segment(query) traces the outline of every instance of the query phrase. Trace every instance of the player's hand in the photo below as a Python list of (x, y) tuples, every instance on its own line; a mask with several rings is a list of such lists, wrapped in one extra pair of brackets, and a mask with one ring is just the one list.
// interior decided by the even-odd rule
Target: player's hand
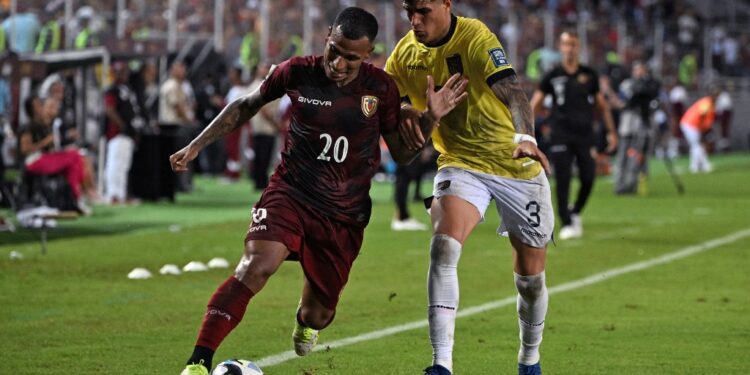
[(607, 141), (608, 145), (606, 151), (608, 154), (612, 154), (617, 149), (618, 141), (618, 137), (616, 133), (617, 132), (612, 131), (607, 134)]
[(466, 89), (469, 81), (463, 78), (457, 73), (450, 77), (443, 87), (439, 91), (435, 92), (435, 84), (432, 76), (427, 75), (427, 90), (426, 94), (427, 102), (427, 110), (426, 114), (431, 117), (437, 122), (451, 111), (462, 101), (468, 96)]
[(197, 148), (189, 144), (182, 149), (171, 155), (169, 159), (171, 167), (174, 172), (184, 172), (188, 170), (188, 163), (196, 158), (199, 152)]
[(548, 160), (544, 153), (533, 143), (529, 141), (524, 141), (519, 143), (518, 147), (514, 151), (513, 155), (513, 159), (518, 159), (528, 157), (541, 163), (543, 168), (548, 175), (551, 171)]
[(409, 105), (402, 105), (400, 112), (400, 119), (399, 130), (401, 137), (409, 150), (419, 150), (425, 143), (425, 138), (421, 131), (420, 124), (421, 113)]

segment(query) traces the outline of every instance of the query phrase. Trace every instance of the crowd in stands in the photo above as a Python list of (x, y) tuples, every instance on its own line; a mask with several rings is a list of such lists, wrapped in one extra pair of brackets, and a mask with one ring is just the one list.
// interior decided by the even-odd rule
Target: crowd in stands
[[(138, 161), (150, 156), (137, 154), (146, 147), (148, 135), (169, 133), (173, 138), (167, 150), (193, 137), (230, 101), (258, 85), (270, 64), (303, 53), (303, 17), (312, 17), (315, 31), (313, 51), (319, 51), (328, 29), (321, 26), (345, 6), (362, 6), (380, 17), (381, 29), (375, 59), (388, 55), (384, 41), (384, 6), (394, 6), (396, 36), (401, 36), (410, 29), (398, 0), (375, 1), (371, 0), (312, 1), (313, 7), (306, 14), (302, 0), (275, 0), (267, 2), (270, 19), (261, 18), (262, 0), (225, 0), (223, 11), (222, 47), (218, 50), (221, 62), (207, 67), (193, 64), (195, 55), (160, 66), (158, 57), (113, 62), (110, 82), (99, 82), (98, 96), (103, 97), (102, 134), (107, 140), (104, 186), (96, 188), (91, 158), (83, 146), (96, 148), (85, 142), (77, 142), (75, 134), (53, 136), (55, 127), (77, 127), (71, 113), (73, 90), (69, 73), (61, 72), (35, 84), (25, 103), (11, 102), (11, 82), (3, 75), (0, 80), (0, 116), (6, 143), (15, 138), (22, 163), (29, 173), (63, 173), (84, 212), (90, 203), (125, 203), (145, 196), (127, 176), (142, 175)], [(603, 73), (602, 87), (615, 109), (620, 96), (620, 85), (629, 75), (633, 61), (644, 61), (654, 77), (664, 84), (661, 97), (670, 125), (666, 127), (679, 139), (679, 118), (697, 90), (707, 53), (715, 76), (750, 77), (750, 32), (722, 20), (702, 17), (688, 0), (456, 0), (453, 5), (458, 14), (481, 19), (496, 32), (506, 47), (515, 46), (513, 61), (530, 93), (543, 74), (559, 61), (553, 44), (545, 46), (546, 24), (554, 19), (553, 35), (567, 26), (586, 32), (588, 64)], [(167, 1), (130, 0), (119, 14), (114, 1), (77, 0), (71, 21), (65, 25), (65, 0), (26, 0), (18, 3), (17, 15), (11, 17), (7, 2), (0, 3), (0, 52), (5, 56), (11, 50), (21, 56), (101, 45), (116, 49), (125, 46), (135, 52), (152, 42), (164, 48), (168, 37), (169, 11)], [(228, 182), (235, 182), (243, 165), (247, 166), (257, 189), (264, 188), (278, 148), (289, 103), (282, 101), (274, 104), (222, 143), (205, 150), (195, 166), (196, 172), (221, 176)], [(216, 2), (201, 0), (179, 0), (176, 17), (178, 50), (193, 40), (213, 41)], [(27, 107), (29, 122), (21, 124), (11, 115), (10, 106)], [(262, 54), (260, 44), (264, 21), (271, 29), (266, 50)], [(191, 187), (189, 174), (175, 182), (174, 190), (190, 191)], [(664, 42), (658, 52), (654, 36), (659, 24), (663, 28)], [(718, 146), (725, 147), (729, 131), (723, 128)], [(170, 74), (159, 75), (160, 68)], [(538, 135), (544, 137), (543, 126)]]

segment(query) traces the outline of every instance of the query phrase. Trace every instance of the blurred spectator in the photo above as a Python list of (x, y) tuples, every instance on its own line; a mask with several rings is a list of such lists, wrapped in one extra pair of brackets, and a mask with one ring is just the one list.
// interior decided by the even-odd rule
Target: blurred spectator
[(713, 170), (702, 141), (703, 135), (710, 131), (716, 116), (716, 100), (719, 94), (719, 89), (712, 88), (709, 92), (709, 95), (701, 98), (688, 108), (686, 112), (680, 120), (680, 125), (683, 133), (690, 147), (690, 171), (693, 173), (707, 173)]
[(683, 116), (688, 104), (688, 93), (686, 88), (674, 77), (669, 77), (667, 80), (667, 86), (669, 102), (669, 106), (672, 130), (672, 136), (669, 141), (668, 150), (668, 154), (675, 157), (679, 152), (681, 140), (684, 138), (681, 130), (679, 121)]
[[(192, 138), (195, 121), (195, 96), (190, 82), (186, 80), (186, 64), (181, 61), (174, 61), (170, 70), (170, 76), (162, 85), (160, 89), (159, 106), (159, 124), (165, 144), (162, 145), (162, 152), (169, 152), (161, 162), (166, 163), (162, 170), (164, 174), (162, 177), (163, 181), (173, 178), (171, 169), (167, 168), (169, 155), (178, 149), (178, 145), (185, 144)], [(176, 187), (178, 191), (186, 192), (192, 190), (192, 173), (182, 173), (177, 176), (177, 183)]]
[[(279, 117), (279, 101), (278, 99), (268, 103), (251, 119), (252, 132), (252, 141), (254, 152), (254, 158), (252, 164), (252, 178), (256, 191), (261, 191), (268, 186), (269, 178), (269, 172), (281, 124)], [(247, 91), (251, 92), (259, 88), (261, 84), (269, 72), (270, 66), (267, 62), (261, 62), (257, 67), (255, 74), (255, 78), (250, 84)]]
[(112, 65), (112, 70), (114, 77), (113, 85), (106, 91), (104, 96), (106, 121), (105, 135), (107, 139), (105, 170), (105, 180), (104, 198), (108, 204), (125, 204), (128, 200), (128, 175), (131, 165), (135, 144), (136, 131), (145, 125), (140, 106), (135, 95), (128, 86), (130, 71), (127, 65), (123, 62), (117, 62)]
[(77, 150), (69, 149), (54, 151), (53, 147), (54, 139), (51, 126), (53, 120), (57, 113), (58, 100), (50, 97), (43, 101), (39, 97), (32, 95), (26, 99), (25, 108), (31, 120), (29, 124), (22, 127), (18, 130), (19, 148), (20, 154), (24, 160), (25, 172), (34, 175), (47, 175), (63, 173), (78, 203), (79, 210), (84, 213), (90, 213), (90, 208), (83, 202), (85, 172), (84, 171), (84, 160)]
[(255, 23), (254, 20), (241, 24), (240, 28), (244, 31), (240, 44), (239, 55), (240, 63), (245, 70), (250, 71), (256, 67), (260, 58), (260, 38), (254, 27)]
[[(200, 128), (205, 128), (220, 112), (224, 106), (225, 100), (217, 83), (213, 71), (206, 74), (202, 74), (199, 79), (198, 88), (196, 92), (196, 115)], [(214, 142), (204, 148), (204, 150), (198, 155), (196, 167), (202, 174), (213, 175), (222, 173), (224, 169), (224, 145), (220, 142)]]
[[(580, 63), (580, 41), (578, 35), (573, 32), (567, 31), (559, 35), (559, 47), (562, 63), (543, 77), (530, 102), (532, 110), (538, 114), (546, 95), (552, 96), (551, 115), (552, 133), (549, 159), (554, 168), (556, 183), (557, 208), (562, 224), (559, 234), (561, 240), (580, 238), (583, 234), (581, 214), (593, 189), (596, 168), (595, 157), (594, 119), (597, 112), (602, 114), (607, 130), (608, 151), (611, 152), (617, 146), (617, 137), (609, 106), (600, 89), (598, 75), (594, 69)], [(568, 206), (574, 161), (577, 167), (580, 186), (572, 206)]]
[(698, 51), (692, 51), (682, 57), (679, 64), (679, 68), (678, 75), (680, 84), (692, 89), (695, 85), (698, 72), (698, 59), (697, 61)]
[[(20, 54), (25, 54), (34, 52), (38, 34), (40, 29), (40, 24), (37, 15), (38, 11), (30, 5), (25, 4), (25, 2), (18, 3), (18, 13), (14, 16), (10, 16), (4, 20), (1, 26), (4, 33), (8, 48)], [(15, 39), (12, 39), (13, 28), (15, 28)]]
[(648, 156), (654, 139), (654, 113), (659, 107), (659, 97), (662, 84), (651, 76), (645, 63), (636, 61), (633, 65), (631, 78), (624, 81), (621, 86), (621, 95), (625, 103), (621, 113), (618, 131), (621, 139), (617, 157), (617, 165), (615, 183), (615, 193), (620, 194), (635, 194), (639, 189), (645, 189)]
[(134, 90), (137, 96), (144, 115), (148, 124), (147, 128), (143, 128), (145, 133), (157, 128), (159, 119), (159, 91), (158, 72), (156, 63), (152, 61), (147, 61), (141, 68), (140, 73), (133, 82)]
[(720, 126), (720, 137), (717, 143), (717, 147), (719, 151), (727, 151), (731, 148), (730, 131), (733, 108), (733, 102), (731, 92), (732, 91), (729, 87), (725, 87), (720, 93), (716, 100), (716, 104), (717, 120)]
[(195, 120), (194, 105), (195, 100), (192, 87), (186, 79), (186, 66), (184, 62), (180, 61), (174, 61), (170, 70), (170, 76), (162, 85), (160, 89), (159, 112), (159, 122), (163, 125), (174, 125), (186, 127), (191, 126)]
[[(63, 7), (61, 2), (57, 2), (57, 8), (48, 6), (42, 14), (44, 18), (42, 27), (39, 32), (35, 48), (35, 53), (40, 53), (52, 51), (56, 51), (63, 47), (62, 42), (62, 37), (63, 31), (59, 20), (60, 18), (58, 14)], [(51, 2), (50, 5), (55, 4), (55, 2)]]
[(692, 9), (691, 8), (687, 8), (677, 21), (678, 25), (678, 40), (681, 44), (683, 46), (687, 48), (693, 48), (696, 44), (696, 36), (699, 30), (700, 25)]
[(742, 74), (740, 68), (740, 46), (736, 37), (730, 32), (723, 40), (722, 44), (723, 60), (723, 73), (730, 76), (738, 76)]
[[(241, 169), (241, 146), (243, 143), (241, 137), (244, 132), (246, 135), (247, 124), (243, 124), (235, 129), (224, 138), (224, 142), (226, 154), (226, 164), (224, 170), (224, 182), (233, 183), (239, 180)], [(249, 92), (248, 87), (244, 85), (242, 78), (242, 67), (235, 66), (229, 70), (229, 79), (231, 86), (225, 97), (225, 103), (228, 104), (245, 95)]]
[(93, 8), (89, 6), (83, 6), (78, 10), (77, 15), (80, 28), (75, 38), (74, 45), (76, 49), (82, 49), (99, 45), (99, 38), (96, 30), (93, 25), (94, 21), (95, 13)]
[(628, 78), (628, 71), (626, 67), (621, 63), (619, 55), (615, 51), (611, 51), (606, 53), (606, 63), (604, 73), (609, 79), (609, 85), (614, 92), (619, 92), (619, 86), (624, 80)]

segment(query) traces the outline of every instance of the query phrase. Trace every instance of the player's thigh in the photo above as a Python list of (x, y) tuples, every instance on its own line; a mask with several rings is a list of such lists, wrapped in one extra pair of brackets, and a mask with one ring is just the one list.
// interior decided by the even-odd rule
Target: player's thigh
[(546, 247), (537, 247), (531, 246), (525, 243), (514, 234), (510, 234), (509, 237), (513, 250), (513, 264), (514, 272), (523, 276), (536, 275), (544, 271), (546, 260)]
[(489, 190), (482, 180), (472, 172), (457, 168), (443, 168), (436, 174), (433, 192), (434, 198), (431, 207), (431, 216), (434, 233), (446, 234), (463, 243), (477, 224), (482, 221), (487, 207), (492, 197)]
[(235, 272), (236, 277), (249, 285), (254, 285), (250, 289), (257, 292), (265, 283), (268, 278), (276, 271), (283, 261), (290, 256), (290, 252), (299, 249), (302, 239), (302, 234), (304, 230), (303, 223), (298, 214), (299, 210), (295, 201), (282, 192), (271, 190), (266, 190), (251, 211), (250, 224), (245, 239), (245, 247), (243, 256)]
[(554, 212), (552, 207), (550, 186), (546, 176), (543, 172), (529, 180), (514, 179), (501, 177), (491, 177), (494, 181), (493, 190), (493, 196), (496, 201), (498, 213), (501, 219), (501, 224), (498, 229), (498, 233), (505, 236), (513, 236), (522, 243), (533, 248), (546, 248), (547, 241), (551, 240), (554, 227)]
[(299, 252), (300, 261), (305, 277), (305, 287), (302, 300), (303, 308), (320, 308), (331, 311), (335, 311), (340, 297), (347, 283), (353, 264), (359, 253), (363, 240), (364, 228), (350, 224), (335, 221), (311, 211), (305, 221), (305, 237)]

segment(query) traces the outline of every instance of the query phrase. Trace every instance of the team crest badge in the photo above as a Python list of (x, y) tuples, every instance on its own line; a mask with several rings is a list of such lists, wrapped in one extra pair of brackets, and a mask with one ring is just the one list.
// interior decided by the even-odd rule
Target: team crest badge
[(363, 96), (362, 99), (361, 108), (363, 113), (366, 117), (370, 117), (376, 112), (378, 104), (378, 98), (374, 96), (371, 96)]

